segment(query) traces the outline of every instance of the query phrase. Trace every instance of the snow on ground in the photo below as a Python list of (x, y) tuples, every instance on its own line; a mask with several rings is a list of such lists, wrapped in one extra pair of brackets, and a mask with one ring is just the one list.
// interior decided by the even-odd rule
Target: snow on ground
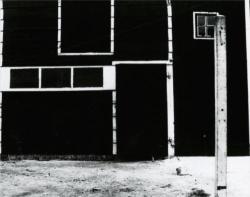
[[(210, 196), (214, 196), (214, 175), (215, 177), (214, 166), (214, 157), (182, 157), (152, 162), (151, 161), (143, 162), (104, 162), (82, 161), (6, 161), (0, 162), (1, 171), (0, 182), (0, 197), (15, 196), (15, 197), (26, 196), (47, 196), (51, 197), (58, 196), (62, 197), (75, 196), (84, 196), (96, 197), (100, 196), (139, 197), (159, 196), (170, 197), (193, 197), (198, 196), (203, 197)], [(250, 157), (230, 157), (228, 160), (228, 197), (250, 197)], [(175, 169), (180, 168), (181, 173), (178, 176)]]

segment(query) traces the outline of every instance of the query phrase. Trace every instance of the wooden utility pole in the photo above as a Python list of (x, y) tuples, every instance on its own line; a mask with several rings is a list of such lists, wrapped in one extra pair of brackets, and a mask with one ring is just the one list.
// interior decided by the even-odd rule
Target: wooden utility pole
[(214, 47), (215, 45), (215, 142), (216, 166), (215, 193), (215, 197), (227, 197), (227, 66), (226, 43), (226, 23), (225, 16), (218, 15), (216, 17)]

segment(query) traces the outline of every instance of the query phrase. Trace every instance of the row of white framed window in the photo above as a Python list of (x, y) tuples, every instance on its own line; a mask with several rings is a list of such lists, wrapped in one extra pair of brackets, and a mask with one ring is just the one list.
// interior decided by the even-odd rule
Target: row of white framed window
[(116, 78), (116, 73), (115, 66), (60, 66), (52, 67), (45, 66), (41, 67), (0, 67), (0, 91), (7, 91), (5, 92), (14, 91), (76, 91), (109, 90), (115, 90), (116, 86), (115, 82)]

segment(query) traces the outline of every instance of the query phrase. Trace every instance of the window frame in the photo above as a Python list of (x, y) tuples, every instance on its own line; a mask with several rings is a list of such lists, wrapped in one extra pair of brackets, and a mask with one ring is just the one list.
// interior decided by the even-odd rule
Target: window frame
[[(193, 13), (193, 39), (198, 40), (214, 40), (214, 37), (198, 37), (197, 34), (198, 36), (197, 29), (198, 25), (197, 24), (197, 18), (196, 20), (197, 15), (212, 16), (217, 16), (220, 14), (217, 12), (206, 12), (200, 11), (196, 11), (194, 12)], [(206, 25), (205, 23), (205, 27), (206, 29)], [(206, 21), (205, 22), (206, 24)]]
[[(79, 66), (42, 66), (36, 67), (32, 66), (22, 67), (1, 67), (0, 70), (0, 92), (17, 92), (22, 91), (33, 92), (37, 92), (44, 91), (42, 92), (53, 91), (105, 91), (109, 90), (112, 91), (116, 89), (116, 71), (115, 66), (111, 65), (86, 66), (82, 66), (78, 65)], [(74, 69), (78, 69), (76, 68), (84, 68), (88, 69), (95, 68), (102, 68), (103, 70), (103, 76), (102, 78), (103, 82), (102, 86), (94, 87), (75, 87), (73, 86), (74, 78)], [(70, 77), (71, 86), (69, 87), (42, 87), (42, 69), (70, 69), (71, 74)], [(36, 88), (25, 88), (27, 87), (19, 88), (14, 88), (10, 87), (11, 75), (10, 77), (11, 70), (23, 70), (25, 69), (34, 69), (38, 70), (38, 87)]]
[(62, 41), (61, 37), (62, 38), (61, 34), (62, 32), (62, 9), (61, 11), (62, 5), (62, 0), (57, 0), (58, 4), (58, 13), (57, 20), (58, 18), (57, 31), (57, 55), (60, 56), (98, 56), (109, 55), (113, 55), (114, 53), (114, 27), (115, 11), (115, 7), (114, 9), (115, 4), (115, 0), (109, 0), (110, 2), (111, 9), (110, 18), (110, 51), (106, 52), (98, 52), (94, 51), (84, 52), (62, 52), (61, 45)]

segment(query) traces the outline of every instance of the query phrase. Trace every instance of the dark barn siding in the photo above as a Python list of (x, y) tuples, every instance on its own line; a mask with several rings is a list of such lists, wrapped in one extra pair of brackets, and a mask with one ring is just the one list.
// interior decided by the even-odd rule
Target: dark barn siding
[(120, 65), (117, 69), (117, 120), (118, 154), (121, 158), (138, 159), (151, 159), (152, 156), (156, 158), (161, 158), (167, 155), (167, 116), (166, 93), (166, 65)]
[[(3, 66), (34, 66), (67, 65), (111, 65), (111, 56), (87, 56), (61, 57), (57, 56), (57, 12), (57, 0), (47, 1), (36, 0), (32, 1), (3, 1), (4, 13), (4, 34), (3, 57)], [(75, 19), (73, 15), (70, 19), (66, 19), (72, 21), (72, 28), (74, 28), (74, 23)], [(86, 27), (84, 23), (79, 27), (79, 31), (83, 31)], [(102, 13), (98, 12), (93, 13), (98, 17), (98, 13), (102, 18)], [(102, 26), (102, 21), (100, 20), (96, 25)], [(96, 39), (95, 34), (92, 39)], [(96, 6), (99, 6), (98, 1)]]
[(133, 1), (129, 0), (127, 1), (116, 1), (115, 26), (115, 49), (116, 59), (141, 60), (163, 59), (167, 59), (168, 49), (168, 37), (167, 30), (168, 26), (167, 19), (167, 5), (165, 0), (149, 1)]
[[(67, 57), (57, 56), (57, 0), (47, 1), (35, 0), (33, 1), (3, 1), (4, 13), (4, 30), (3, 63), (4, 66), (45, 66), (56, 65), (111, 65), (111, 60), (124, 60), (167, 59), (168, 48), (167, 41), (167, 9), (165, 0), (155, 1), (115, 1), (115, 52), (113, 56), (75, 56)], [(62, 52), (70, 52), (71, 48), (73, 52), (82, 52), (99, 48), (101, 52), (105, 52), (110, 46), (109, 40), (110, 36), (106, 25), (104, 29), (100, 29), (95, 33), (80, 36), (82, 32), (86, 32), (86, 28), (94, 27), (100, 28), (107, 24), (110, 28), (110, 8), (103, 9), (103, 2), (95, 1), (96, 11), (90, 14), (94, 24), (90, 24), (90, 21), (86, 19), (87, 12), (80, 16), (77, 11), (71, 15), (68, 10), (62, 9), (63, 25), (67, 28), (62, 31)], [(79, 28), (74, 36), (69, 29), (73, 30)], [(70, 45), (71, 38), (79, 39), (79, 43), (74, 39)], [(88, 35), (87, 41), (82, 40)], [(75, 16), (82, 17), (76, 20)], [(69, 2), (72, 5), (74, 1)], [(105, 34), (106, 36), (99, 36)]]
[(3, 108), (2, 143), (2, 154), (35, 154), (62, 155), (83, 154), (112, 155), (112, 96), (111, 92), (43, 92), (39, 93), (23, 92), (3, 93)]
[(103, 1), (104, 0), (86, 1), (73, 1), (63, 0), (62, 3), (62, 52), (110, 52), (110, 43), (111, 25), (110, 18), (111, 8), (109, 0)]
[(232, 1), (230, 2), (195, 2), (173, 1), (173, 28), (174, 50), (174, 78), (175, 100), (175, 112), (176, 150), (177, 155), (214, 155), (214, 60), (214, 54), (213, 41), (193, 40), (192, 11), (214, 11), (226, 16), (227, 24), (227, 40), (228, 84), (228, 155), (248, 155), (248, 134), (247, 89), (247, 76), (246, 65), (245, 42), (244, 15), (244, 3)]

